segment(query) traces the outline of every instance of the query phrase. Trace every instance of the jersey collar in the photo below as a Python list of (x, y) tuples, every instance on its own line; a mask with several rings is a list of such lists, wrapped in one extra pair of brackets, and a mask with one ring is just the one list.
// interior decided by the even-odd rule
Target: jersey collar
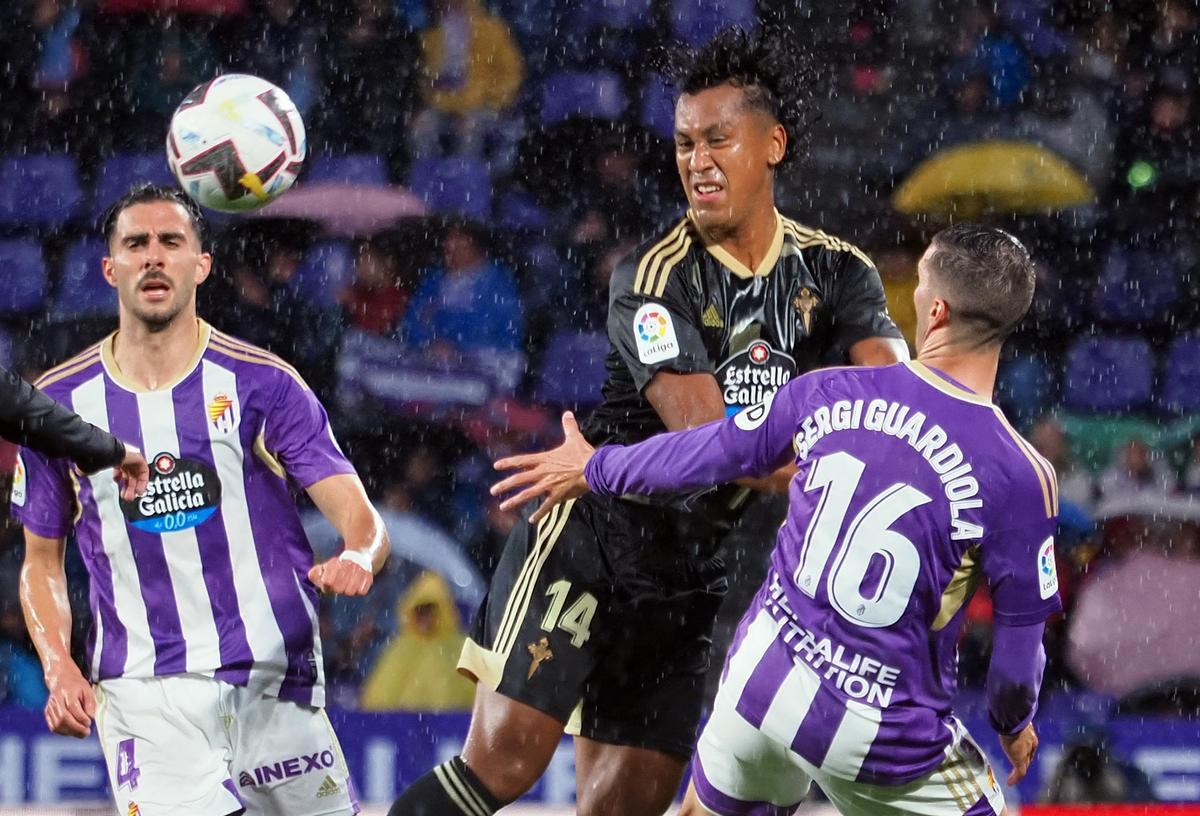
[[(115, 338), (118, 332), (113, 332), (101, 344), (101, 360), (108, 375), (116, 384), (129, 391), (137, 393), (151, 393), (122, 373), (116, 362), (114, 352)], [(156, 391), (169, 391), (189, 376), (196, 368), (208, 347), (212, 327), (202, 319), (197, 318), (198, 328), (197, 348), (189, 363), (175, 380), (161, 387)]]
[(745, 279), (766, 276), (775, 266), (781, 254), (784, 240), (783, 218), (777, 210), (774, 211), (775, 219), (775, 231), (768, 250), (756, 269), (752, 270), (727, 251), (715, 243), (710, 243), (696, 221), (693, 212), (689, 208), (687, 216), (707, 251), (737, 277)]
[(903, 363), (911, 372), (937, 389), (961, 400), (986, 406), (994, 407), (992, 401), (952, 380), (946, 375), (916, 360), (910, 360)]

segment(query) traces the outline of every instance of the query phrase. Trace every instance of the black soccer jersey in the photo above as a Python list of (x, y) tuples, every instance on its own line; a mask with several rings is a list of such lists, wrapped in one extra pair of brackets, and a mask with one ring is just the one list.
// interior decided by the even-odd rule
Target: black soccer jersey
[(853, 245), (777, 214), (777, 227), (771, 247), (758, 268), (751, 271), (716, 244), (707, 244), (691, 218), (684, 218), (662, 236), (641, 246), (618, 265), (611, 280), (608, 331), (611, 343), (602, 403), (588, 418), (582, 431), (592, 445), (638, 442), (666, 429), (642, 391), (658, 370), (714, 373), (723, 394), (728, 414), (760, 401), (794, 376), (820, 366), (847, 364), (849, 347), (867, 337), (903, 338), (888, 314), (880, 276), (868, 257)]

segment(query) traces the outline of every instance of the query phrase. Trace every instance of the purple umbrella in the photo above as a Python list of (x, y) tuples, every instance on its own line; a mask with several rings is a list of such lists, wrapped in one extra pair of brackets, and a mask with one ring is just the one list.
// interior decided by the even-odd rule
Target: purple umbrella
[(389, 227), (398, 220), (425, 215), (427, 210), (423, 201), (404, 188), (395, 186), (354, 184), (341, 182), (315, 182), (311, 184), (301, 184), (265, 207), (251, 214), (257, 217), (306, 219), (318, 223), (327, 235), (348, 236), (369, 236)]
[(1148, 551), (1134, 552), (1087, 583), (1080, 591), (1076, 606), (1070, 618), (1068, 663), (1090, 687), (1115, 696), (1124, 695), (1144, 685), (1187, 675), (1200, 676), (1200, 631), (1195, 624), (1200, 615), (1200, 561)]

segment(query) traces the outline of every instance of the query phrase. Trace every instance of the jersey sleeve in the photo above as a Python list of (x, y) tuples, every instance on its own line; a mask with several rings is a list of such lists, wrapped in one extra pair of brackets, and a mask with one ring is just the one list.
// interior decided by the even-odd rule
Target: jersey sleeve
[(346, 458), (335, 439), (325, 410), (311, 390), (303, 382), (281, 371), (279, 391), (271, 411), (267, 416), (264, 431), (264, 445), (278, 459), (286, 472), (297, 483), (304, 489), (329, 476), (356, 473), (354, 467)]
[(31, 533), (47, 538), (65, 538), (71, 530), (76, 501), (66, 460), (48, 457), (29, 448), (22, 448), (18, 453), (10, 497), (11, 511)]
[(792, 441), (801, 409), (801, 396), (807, 388), (806, 377), (787, 383), (761, 403), (751, 406), (728, 418), (686, 430), (660, 434), (633, 445), (600, 447), (585, 467), (585, 478), (593, 491), (603, 495), (647, 494), (680, 490), (691, 490), (723, 484), (748, 476), (765, 476), (785, 464), (792, 454)]
[(698, 321), (699, 310), (693, 288), (686, 279), (681, 265), (669, 266), (669, 259), (652, 250), (631, 255), (619, 264), (612, 277), (607, 327), (610, 340), (631, 373), (636, 386), (640, 392), (660, 369), (681, 373), (711, 372), (713, 368), (703, 343)]
[(848, 251), (827, 250), (823, 254), (825, 261), (833, 267), (833, 338), (824, 361), (830, 364), (840, 364), (848, 361), (849, 350), (856, 342), (873, 337), (903, 339), (903, 335), (888, 313), (885, 293), (879, 273), (867, 256), (857, 249), (849, 247)]
[(987, 532), (981, 546), (983, 572), (991, 591), (996, 622), (1011, 626), (1025, 626), (1043, 621), (1061, 610), (1054, 550), (1054, 536), (1057, 520), (1052, 497), (1057, 494), (1053, 473), (1047, 473), (1035, 463), (1022, 461), (1013, 480), (1014, 486), (1005, 499), (996, 528)]

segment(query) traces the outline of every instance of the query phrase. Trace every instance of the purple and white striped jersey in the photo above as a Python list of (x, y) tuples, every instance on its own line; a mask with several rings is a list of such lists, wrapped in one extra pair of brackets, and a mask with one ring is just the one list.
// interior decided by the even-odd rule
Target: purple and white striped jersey
[(996, 406), (934, 370), (914, 361), (881, 368), (841, 368), (812, 372), (781, 387), (772, 398), (729, 419), (624, 447), (601, 448), (587, 465), (586, 478), (593, 491), (613, 495), (695, 487), (769, 473), (793, 456), (800, 470), (789, 486), (789, 510), (772, 555), (770, 573), (730, 650), (738, 655), (738, 677), (727, 664), (725, 683), (736, 685), (737, 709), (746, 721), (784, 742), (806, 760), (838, 778), (896, 785), (934, 770), (952, 739), (952, 701), (957, 685), (956, 645), (967, 602), (981, 576), (989, 583), (997, 620), (1013, 627), (1039, 623), (1060, 609), (1053, 549), (1058, 493), (1052, 468), (1009, 425)]
[(31, 532), (49, 538), (65, 537), (72, 529), (90, 576), (90, 603), (94, 621), (87, 648), (93, 680), (195, 673), (262, 688), (265, 694), (316, 706), (324, 705), (324, 677), (317, 621), (318, 593), (306, 576), (314, 560), (290, 489), (305, 488), (331, 475), (355, 473), (334, 439), (324, 409), (293, 368), (274, 355), (201, 324), (199, 345), (187, 372), (169, 388), (142, 391), (121, 375), (112, 355), (113, 335), (44, 375), (38, 385), (87, 420), (142, 449), (151, 465), (151, 479), (145, 495), (129, 503), (121, 500), (110, 470), (86, 477), (71, 464), (22, 449), (18, 465), (23, 477), (13, 495), (13, 511)]

